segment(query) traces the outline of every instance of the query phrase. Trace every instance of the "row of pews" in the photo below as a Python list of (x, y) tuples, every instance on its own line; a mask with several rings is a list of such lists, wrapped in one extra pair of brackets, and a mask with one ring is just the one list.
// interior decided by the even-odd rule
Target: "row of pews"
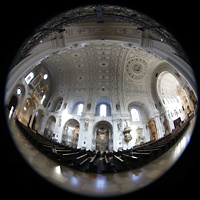
[(100, 173), (106, 173), (119, 172), (133, 169), (139, 167), (148, 163), (160, 156), (172, 147), (179, 139), (182, 135), (189, 124), (190, 119), (186, 119), (180, 127), (176, 128), (173, 132), (166, 136), (155, 141), (151, 141), (134, 147), (130, 149), (126, 150), (107, 152), (94, 151), (77, 149), (72, 147), (63, 145), (41, 135), (34, 131), (17, 120), (16, 123), (20, 130), (33, 145), (45, 155), (59, 163), (68, 167), (87, 172)]

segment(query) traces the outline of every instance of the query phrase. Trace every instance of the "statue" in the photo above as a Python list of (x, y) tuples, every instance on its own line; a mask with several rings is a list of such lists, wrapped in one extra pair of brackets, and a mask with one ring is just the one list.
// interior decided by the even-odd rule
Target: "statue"
[(150, 141), (157, 140), (158, 139), (157, 136), (157, 129), (155, 121), (153, 118), (151, 118), (148, 123), (150, 134)]
[(117, 126), (119, 131), (121, 130), (121, 120), (118, 120), (117, 122)]
[(138, 144), (136, 145), (141, 144), (145, 142), (145, 138), (146, 137), (142, 136), (142, 132), (143, 128), (138, 127), (135, 131), (135, 132), (137, 135), (136, 144)]
[(132, 137), (130, 133), (124, 133), (124, 138), (125, 136), (124, 140), (128, 143), (131, 139), (132, 141)]
[(132, 130), (129, 126), (128, 128), (128, 124), (126, 120), (126, 127), (124, 129), (123, 133), (125, 138), (123, 139), (128, 143), (131, 139), (132, 141), (132, 137), (130, 133)]
[(90, 110), (91, 106), (91, 103), (88, 103), (87, 105), (87, 109)]
[(88, 131), (89, 121), (89, 119), (85, 119), (85, 131)]
[(116, 110), (119, 111), (120, 109), (120, 104), (118, 104), (120, 103), (116, 104)]

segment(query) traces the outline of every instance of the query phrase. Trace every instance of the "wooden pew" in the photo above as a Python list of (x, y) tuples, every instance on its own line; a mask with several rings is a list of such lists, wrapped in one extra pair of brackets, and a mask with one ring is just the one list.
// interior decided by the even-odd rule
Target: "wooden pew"
[(67, 156), (76, 155), (80, 153), (78, 152), (71, 152), (73, 153), (62, 154), (62, 156)]
[(79, 152), (71, 152), (73, 153), (68, 153), (62, 154), (60, 155), (60, 159), (63, 164), (67, 164), (67, 167), (70, 161), (70, 165), (72, 161), (78, 156)]
[(97, 165), (94, 165), (96, 157), (97, 157), (97, 154), (95, 154), (90, 161), (89, 166), (89, 171), (93, 172), (97, 172)]
[(137, 156), (131, 156), (126, 154), (122, 154), (122, 157), (125, 162), (127, 165), (129, 169), (133, 169), (141, 165), (141, 163), (140, 156), (136, 157)]
[[(161, 155), (166, 151), (180, 138), (187, 128), (189, 124), (190, 119), (186, 119), (182, 124), (171, 133), (166, 136), (155, 141), (150, 141), (146, 143), (139, 145), (135, 146), (131, 149), (114, 152), (106, 152), (103, 154), (101, 154), (101, 160), (99, 152), (94, 152), (78, 149), (60, 144), (44, 136), (39, 134), (17, 120), (16, 123), (19, 129), (31, 143), (43, 153), (53, 159), (56, 157), (56, 161), (61, 162), (63, 165), (76, 168), (83, 171), (97, 172), (100, 173), (123, 171), (128, 169), (132, 169), (141, 165), (149, 162), (157, 157)], [(55, 155), (52, 151), (52, 146), (56, 146), (57, 154)], [(57, 158), (61, 158), (58, 160)]]
[(89, 158), (87, 153), (82, 155), (78, 157), (76, 157), (73, 161), (72, 166), (76, 169), (78, 169), (82, 171), (88, 171), (89, 167), (89, 161), (91, 160), (90, 157)]
[(141, 153), (152, 153), (153, 156), (157, 157), (161, 155), (163, 151), (162, 150), (162, 149), (157, 147), (157, 148), (152, 147), (154, 148), (149, 147), (148, 148), (144, 148), (136, 150), (136, 152)]
[(115, 155), (114, 154), (112, 162), (117, 171), (122, 171), (127, 170), (127, 167), (124, 161), (124, 160), (119, 157)]
[(153, 155), (152, 151), (148, 152), (138, 152), (134, 151), (136, 152), (132, 152), (133, 156), (137, 156), (136, 157), (140, 156), (141, 162), (145, 163), (145, 164), (153, 160), (154, 158), (154, 153)]
[(72, 152), (72, 150), (68, 150), (64, 149), (64, 150), (57, 149), (55, 150), (59, 153), (70, 152)]

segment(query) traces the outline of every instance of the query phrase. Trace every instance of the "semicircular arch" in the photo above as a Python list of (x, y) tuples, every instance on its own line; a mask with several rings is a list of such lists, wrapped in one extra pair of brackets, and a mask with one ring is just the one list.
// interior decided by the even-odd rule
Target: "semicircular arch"
[(84, 100), (83, 97), (77, 97), (73, 99), (72, 99), (69, 104), (68, 111), (71, 115), (72, 113), (75, 105), (76, 105), (80, 103), (84, 104)]
[(176, 69), (172, 67), (172, 66), (165, 62), (160, 64), (156, 67), (155, 67), (151, 73), (151, 76), (147, 85), (149, 86), (148, 90), (147, 90), (152, 97), (154, 103), (157, 110), (163, 110), (164, 108), (160, 97), (159, 94), (157, 87), (158, 81), (159, 76), (164, 72), (172, 74), (177, 80), (180, 84), (181, 85), (182, 83), (178, 76), (180, 76)]
[(153, 112), (152, 108), (150, 104), (147, 100), (140, 98), (134, 98), (136, 99), (132, 99), (127, 102), (127, 110), (129, 113), (131, 109), (135, 107), (136, 108), (140, 110), (142, 110), (146, 117), (150, 117), (151, 116)]

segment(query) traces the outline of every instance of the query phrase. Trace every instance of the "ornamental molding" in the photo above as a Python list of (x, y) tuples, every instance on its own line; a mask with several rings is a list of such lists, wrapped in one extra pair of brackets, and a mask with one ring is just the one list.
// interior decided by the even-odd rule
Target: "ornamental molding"
[(142, 79), (146, 76), (148, 68), (148, 64), (147, 63), (144, 59), (140, 58), (132, 58), (128, 60), (125, 68), (126, 73), (130, 79), (131, 78), (133, 80), (138, 80)]
[[(174, 50), (174, 54), (178, 55), (180, 57), (188, 63), (188, 59), (184, 52), (182, 48), (177, 41), (164, 27), (154, 20), (138, 11), (133, 10), (128, 8), (112, 5), (105, 5), (91, 5), (79, 7), (62, 13), (52, 18), (37, 28), (32, 34), (24, 43), (18, 53), (13, 63), (13, 67), (26, 57), (30, 55), (31, 50), (39, 44), (52, 33), (55, 32), (61, 35), (67, 29), (65, 28), (75, 24), (82, 24), (87, 22), (91, 22), (99, 24), (107, 24), (108, 22), (112, 22), (129, 23), (130, 27), (135, 26), (137, 27), (136, 31), (139, 33), (143, 33), (150, 34), (150, 36), (154, 34), (160, 38), (162, 42), (169, 44)], [(100, 32), (109, 34), (113, 29), (109, 27), (103, 27), (101, 28), (94, 28), (94, 31), (100, 33)], [(115, 30), (123, 34), (127, 34), (132, 35), (133, 33), (131, 28), (121, 30)], [(90, 29), (83, 31), (80, 27), (72, 34), (77, 34), (81, 33), (86, 34)], [(61, 41), (62, 45), (64, 45), (63, 41)]]

